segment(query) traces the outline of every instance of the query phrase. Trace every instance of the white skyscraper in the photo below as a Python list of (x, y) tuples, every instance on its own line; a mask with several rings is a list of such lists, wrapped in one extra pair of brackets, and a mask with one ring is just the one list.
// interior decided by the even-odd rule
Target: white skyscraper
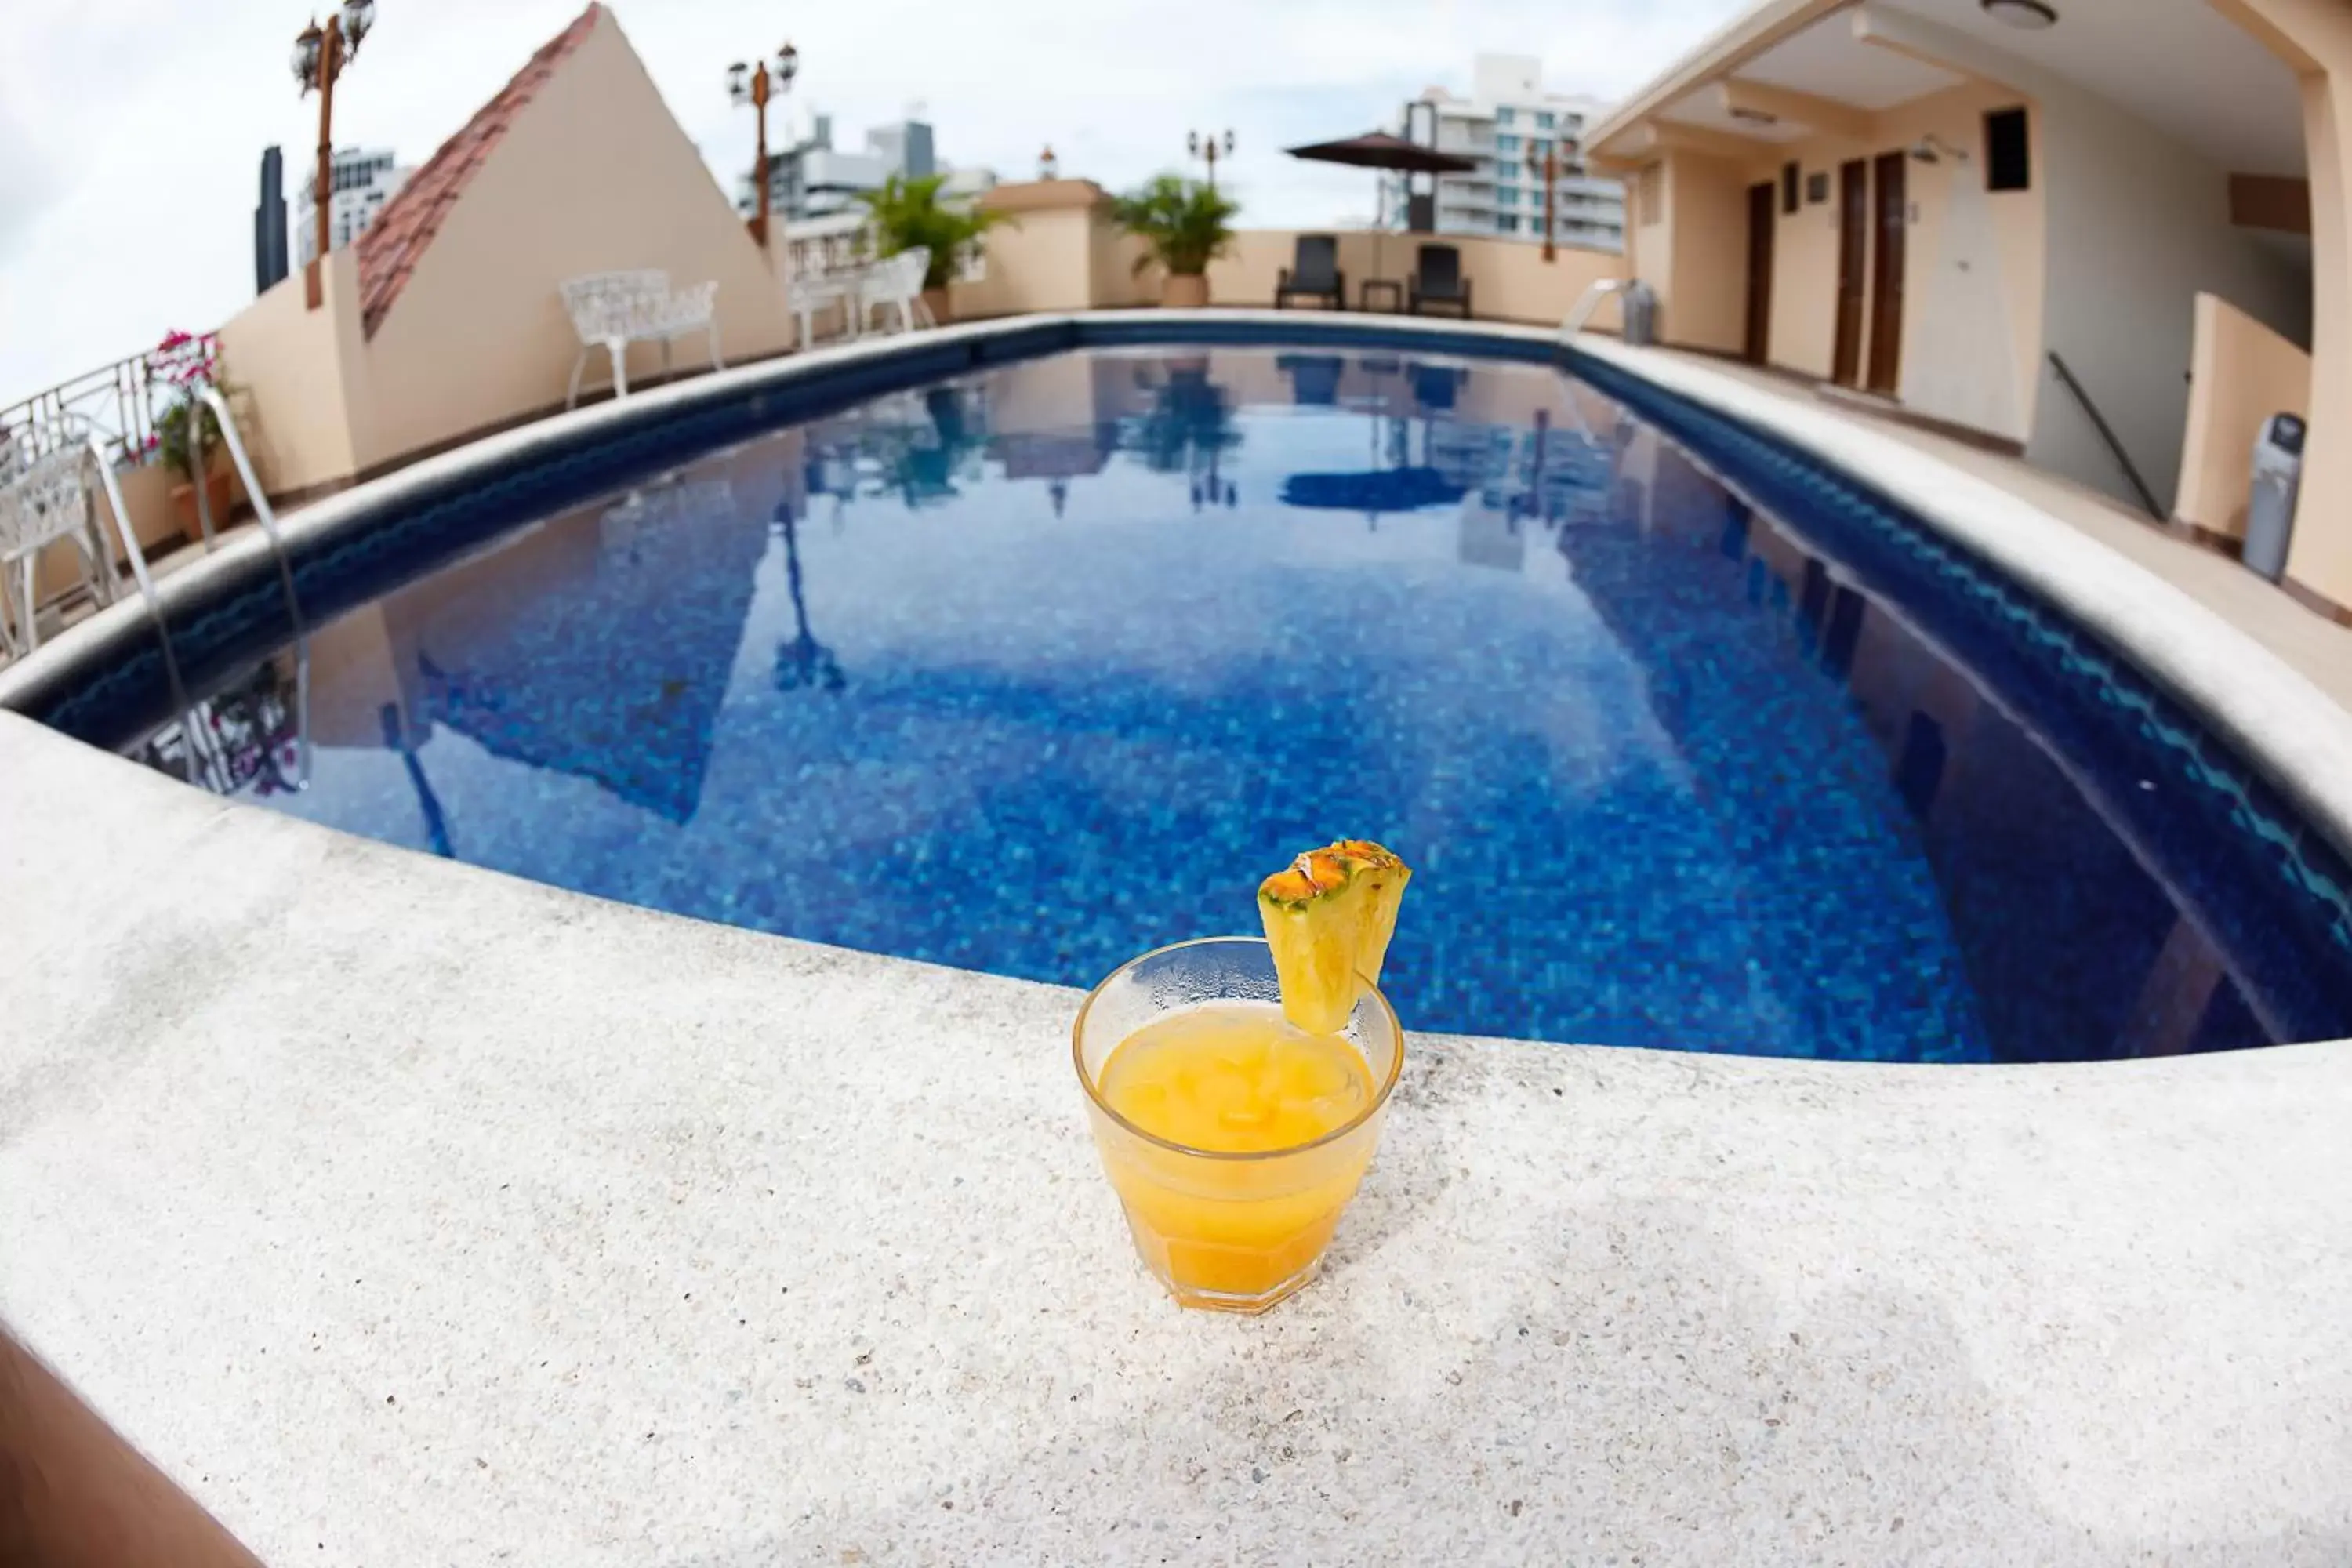
[[(1609, 107), (1599, 100), (1547, 91), (1541, 84), (1541, 60), (1533, 57), (1481, 54), (1474, 60), (1472, 94), (1465, 100), (1433, 87), (1405, 106), (1402, 132), (1427, 142), (1433, 119), (1435, 147), (1479, 161), (1476, 172), (1436, 177), (1433, 228), (1441, 233), (1542, 237), (1544, 193), (1540, 170), (1529, 165), (1549, 150), (1556, 155), (1559, 177), (1553, 192), (1554, 239), (1560, 244), (1622, 252), (1624, 230), (1623, 191), (1619, 182), (1587, 174), (1582, 154), (1582, 134)], [(1392, 222), (1404, 213), (1404, 182), (1391, 175), (1383, 197)]]
[[(341, 248), (369, 226), (393, 195), (400, 189), (414, 170), (397, 166), (394, 153), (389, 149), (337, 149), (332, 157), (329, 214), (331, 248)], [(295, 195), (295, 226), (299, 264), (307, 264), (317, 255), (314, 175), (306, 174), (299, 182)]]
[[(892, 174), (912, 180), (937, 174), (947, 176), (943, 193), (950, 197), (976, 195), (996, 184), (994, 174), (984, 169), (954, 169), (937, 156), (933, 126), (916, 117), (867, 130), (862, 152), (834, 147), (832, 116), (816, 114), (807, 137), (772, 150), (769, 162), (771, 211), (787, 225), (862, 212), (857, 195), (879, 189)], [(736, 183), (736, 205), (747, 217), (757, 210), (757, 186), (749, 170)]]

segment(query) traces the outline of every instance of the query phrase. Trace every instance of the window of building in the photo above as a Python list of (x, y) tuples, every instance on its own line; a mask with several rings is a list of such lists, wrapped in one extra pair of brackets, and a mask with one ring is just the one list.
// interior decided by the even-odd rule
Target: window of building
[(1538, 130), (1551, 130), (1555, 124), (1555, 115), (1549, 111), (1538, 111), (1535, 116), (1535, 123)]
[(1499, 205), (1507, 206), (1517, 206), (1520, 199), (1520, 190), (1517, 185), (1504, 184), (1498, 188), (1497, 198)]
[(1507, 126), (1515, 123), (1516, 117), (1515, 110), (1508, 107), (1498, 107), (1496, 112), (1496, 123), (1499, 126)]
[(1553, 143), (1550, 138), (1538, 137), (1530, 139), (1530, 150), (1539, 157), (1552, 151)]
[(1989, 111), (1984, 116), (1986, 152), (1987, 188), (1991, 191), (2011, 191), (2030, 189), (2030, 148), (2027, 111), (2022, 106)]
[(1520, 149), (1520, 138), (1515, 134), (1501, 134), (1496, 137), (1496, 147), (1498, 153), (1517, 153)]
[(1504, 233), (1517, 233), (1519, 226), (1519, 219), (1517, 215), (1505, 214), (1496, 216), (1496, 231)]

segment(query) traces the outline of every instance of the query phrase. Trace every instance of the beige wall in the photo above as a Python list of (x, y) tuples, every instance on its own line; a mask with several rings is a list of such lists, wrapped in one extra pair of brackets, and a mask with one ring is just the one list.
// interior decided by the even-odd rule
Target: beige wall
[[(561, 279), (597, 271), (661, 267), (680, 287), (715, 279), (722, 352), (736, 359), (776, 353), (790, 344), (792, 324), (769, 266), (607, 12), (516, 119), (453, 207), (371, 341), (365, 355), (367, 416), (358, 424), (355, 458), (362, 469), (562, 402), (578, 345), (556, 290)], [(630, 353), (632, 376), (658, 371), (660, 350), (642, 344)], [(681, 364), (694, 364), (702, 346), (691, 339), (675, 346)], [(609, 367), (592, 360), (591, 385), (603, 386)]]
[(982, 199), (983, 206), (1007, 215), (1007, 223), (989, 231), (984, 240), (984, 275), (975, 281), (953, 285), (950, 306), (958, 319), (972, 319), (1036, 311), (1057, 311), (1157, 303), (1161, 279), (1155, 269), (1137, 273), (1134, 263), (1145, 253), (1141, 241), (1119, 229), (1111, 216), (1111, 195), (1088, 180), (1060, 180), (999, 186)]
[(1751, 182), (1738, 164), (1705, 154), (1675, 151), (1661, 160), (1663, 214), (1654, 250), (1645, 237), (1642, 243), (1643, 264), (1660, 268), (1647, 279), (1659, 296), (1659, 336), (1671, 345), (1738, 353), (1744, 343), (1747, 266), (1747, 190)]
[[(954, 286), (951, 303), (957, 317), (966, 319), (1024, 312), (1151, 305), (1160, 301), (1163, 276), (1156, 268), (1134, 268), (1145, 247), (1113, 222), (1108, 198), (1083, 181), (1004, 188), (990, 200), (1013, 212), (1020, 226), (990, 231), (984, 278)], [(1410, 270), (1419, 242), (1451, 244), (1459, 251), (1477, 317), (1556, 325), (1590, 283), (1624, 275), (1623, 261), (1614, 254), (1561, 247), (1549, 264), (1537, 243), (1470, 236), (1429, 236), (1334, 231), (1352, 310), (1357, 306), (1362, 279), (1372, 275), (1401, 279)], [(1240, 230), (1226, 254), (1212, 263), (1207, 275), (1213, 304), (1251, 308), (1271, 305), (1279, 271), (1292, 263), (1299, 230)], [(1617, 320), (1613, 300), (1595, 317), (1595, 325), (1612, 330)], [(1059, 201), (1053, 193), (1075, 189), (1093, 196)]]
[(223, 373), (236, 388), (240, 433), (265, 489), (278, 495), (345, 479), (357, 468), (351, 381), (361, 366), (363, 345), (360, 335), (354, 254), (349, 247), (331, 252), (322, 272), (324, 304), (317, 310), (307, 309), (304, 273), (299, 268), (218, 329)]
[(975, 281), (952, 283), (950, 306), (958, 319), (1087, 309), (1094, 293), (1095, 237), (1102, 204), (1085, 195), (1095, 189), (1083, 182), (1056, 182), (1086, 188), (1064, 205), (1007, 208), (1006, 221), (984, 236), (982, 276)]
[[(1402, 279), (1411, 272), (1419, 243), (1449, 244), (1460, 252), (1464, 275), (1471, 283), (1473, 313), (1478, 318), (1556, 326), (1591, 282), (1624, 276), (1624, 259), (1615, 254), (1561, 246), (1549, 264), (1544, 261), (1539, 243), (1461, 235), (1372, 234), (1361, 231), (1245, 230), (1236, 235), (1233, 250), (1208, 271), (1213, 304), (1263, 307), (1272, 303), (1279, 271), (1293, 262), (1298, 233), (1335, 233), (1350, 309), (1358, 308), (1363, 279), (1379, 276)], [(1615, 327), (1614, 303), (1594, 319), (1598, 327)]]
[(1159, 303), (1165, 277), (1160, 269), (1151, 266), (1138, 267), (1149, 252), (1145, 241), (1106, 221), (1094, 229), (1093, 299), (1096, 308), (1116, 308)]
[(2311, 357), (2278, 333), (2212, 294), (2199, 294), (2195, 306), (2195, 342), (2190, 397), (2174, 517), (2182, 521), (2238, 539), (2243, 536), (2253, 445), (2264, 419), (2280, 411), (2309, 416)]
[(2327, 69), (2305, 76), (2303, 89), (2314, 210), (2315, 358), (2311, 411), (2315, 427), (2323, 433), (2305, 462), (2288, 575), (2341, 608), (2352, 608), (2352, 450), (2341, 437), (2352, 428), (2352, 17), (2340, 11), (2321, 16), (2315, 7), (2304, 16), (2313, 52), (2326, 51)]

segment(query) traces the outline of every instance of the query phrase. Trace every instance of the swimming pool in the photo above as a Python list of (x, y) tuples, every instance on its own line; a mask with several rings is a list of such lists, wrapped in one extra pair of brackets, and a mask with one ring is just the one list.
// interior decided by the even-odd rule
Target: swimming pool
[(385, 563), (387, 578), (432, 568), (312, 632), (312, 786), (283, 790), (290, 661), (265, 659), (215, 700), (226, 789), (318, 822), (604, 897), (880, 952), (1081, 985), (1150, 945), (1250, 925), (1255, 880), (1299, 848), (1342, 834), (1382, 838), (1419, 868), (1386, 985), (1412, 1027), (1603, 1043), (1884, 1060), (2064, 1060), (2352, 1035), (2352, 953), (2341, 865), (2188, 717), (2056, 616), (1866, 500), (1664, 405), (1641, 412), (1553, 369), (1416, 350), (1189, 346), (1066, 352), (908, 387), (706, 451), (683, 436), (611, 491), (536, 514), (524, 501), (455, 561)]

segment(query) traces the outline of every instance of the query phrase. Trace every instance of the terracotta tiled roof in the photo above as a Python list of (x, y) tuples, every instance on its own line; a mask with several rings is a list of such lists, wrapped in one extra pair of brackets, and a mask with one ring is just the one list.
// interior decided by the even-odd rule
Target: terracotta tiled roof
[(536, 52), (522, 68), (415, 174), (357, 240), (358, 287), (363, 332), (372, 338), (446, 216), (515, 119), (605, 15), (602, 4), (591, 4), (579, 17)]

